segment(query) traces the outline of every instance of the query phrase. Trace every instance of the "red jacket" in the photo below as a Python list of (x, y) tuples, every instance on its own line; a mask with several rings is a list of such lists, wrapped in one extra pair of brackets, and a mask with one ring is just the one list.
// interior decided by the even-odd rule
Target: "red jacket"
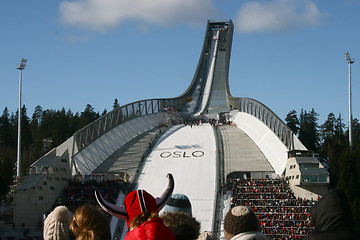
[(161, 218), (157, 217), (141, 224), (139, 227), (135, 228), (127, 233), (124, 240), (175, 240), (175, 236), (169, 228), (163, 224), (163, 222)]

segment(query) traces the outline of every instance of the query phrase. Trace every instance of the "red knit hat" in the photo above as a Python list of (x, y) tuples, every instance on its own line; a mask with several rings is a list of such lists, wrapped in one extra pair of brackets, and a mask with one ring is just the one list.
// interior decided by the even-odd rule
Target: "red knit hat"
[(142, 213), (149, 212), (158, 212), (164, 207), (168, 200), (171, 196), (174, 189), (174, 179), (171, 173), (167, 174), (168, 183), (162, 194), (161, 193), (159, 197), (155, 198), (146, 191), (141, 189), (137, 190), (131, 192), (126, 196), (122, 205), (117, 205), (107, 202), (98, 191), (95, 191), (95, 196), (99, 204), (105, 211), (114, 216), (121, 219), (126, 220), (128, 225), (132, 219)]
[(158, 209), (156, 201), (154, 197), (150, 194), (144, 190), (141, 189), (130, 192), (124, 199), (124, 204), (128, 217), (127, 221), (129, 222), (135, 217), (143, 213), (158, 212)]

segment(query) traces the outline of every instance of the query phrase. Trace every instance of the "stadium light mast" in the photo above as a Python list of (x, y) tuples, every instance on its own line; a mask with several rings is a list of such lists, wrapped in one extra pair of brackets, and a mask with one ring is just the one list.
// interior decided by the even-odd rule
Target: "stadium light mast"
[(350, 56), (348, 52), (345, 52), (345, 57), (348, 64), (348, 78), (349, 98), (349, 141), (350, 149), (352, 146), (352, 98), (351, 81), (351, 63), (352, 65), (355, 61), (355, 60), (350, 58)]
[(18, 106), (18, 130), (17, 149), (17, 180), (20, 181), (21, 177), (21, 132), (21, 115), (22, 95), (22, 71), (25, 69), (27, 60), (28, 59), (22, 58), (18, 67), (17, 68), (19, 71), (19, 87)]

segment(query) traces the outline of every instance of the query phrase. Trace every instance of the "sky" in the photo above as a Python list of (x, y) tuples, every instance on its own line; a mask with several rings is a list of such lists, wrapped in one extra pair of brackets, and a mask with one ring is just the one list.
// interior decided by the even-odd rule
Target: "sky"
[(6, 106), (10, 112), (16, 112), (18, 103), (19, 71), (17, 67), (22, 58), (28, 59), (23, 75), (22, 102), (27, 108), (27, 113), (30, 119), (37, 104), (44, 109), (63, 109), (81, 113), (89, 103), (97, 112), (102, 113), (104, 109), (111, 110), (116, 97), (121, 105), (145, 99), (177, 97), (182, 94), (192, 81), (200, 55), (208, 20), (232, 20), (235, 27), (230, 64), (229, 82), (231, 94), (236, 97), (249, 97), (261, 102), (283, 119), (292, 110), (298, 111), (314, 109), (319, 115), (319, 124), (323, 124), (329, 113), (342, 116), (344, 123), (348, 123), (349, 105), (348, 66), (343, 53), (348, 52), (355, 62), (352, 66), (352, 105), (353, 117), (360, 119), (360, 60), (360, 30), (360, 0), (150, 0), (30, 0), (0, 0), (0, 115)]

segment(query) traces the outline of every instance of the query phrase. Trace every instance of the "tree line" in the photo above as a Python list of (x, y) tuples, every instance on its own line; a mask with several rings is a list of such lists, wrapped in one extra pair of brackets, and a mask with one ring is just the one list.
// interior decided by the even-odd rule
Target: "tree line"
[[(25, 104), (21, 109), (21, 166), (21, 176), (24, 176), (32, 163), (33, 163), (49, 151), (62, 143), (74, 134), (78, 130), (97, 119), (101, 116), (107, 113), (106, 109), (100, 114), (88, 103), (83, 111), (74, 113), (70, 110), (63, 109), (59, 110), (48, 109), (44, 110), (40, 105), (36, 106), (30, 119), (28, 116)], [(17, 151), (18, 111), (11, 113), (6, 106), (0, 118), (0, 198), (9, 191), (10, 185), (14, 183), (16, 173)], [(120, 107), (117, 99), (114, 100), (113, 109)]]
[[(299, 114), (294, 110), (290, 111), (285, 118), (285, 122), (289, 127), (297, 136), (307, 149), (312, 150), (320, 155), (323, 163), (327, 166), (330, 174), (330, 186), (345, 190), (352, 204), (355, 221), (358, 230), (360, 227), (360, 187), (360, 144), (360, 125), (359, 120), (355, 118), (352, 122), (353, 130), (353, 137), (352, 146), (350, 149), (348, 138), (349, 132), (340, 115), (336, 116), (332, 113), (328, 114), (326, 121), (322, 124), (318, 124), (318, 115), (314, 109), (308, 111), (301, 109)], [(21, 109), (22, 155), (21, 168), (22, 172), (21, 175), (24, 176), (32, 163), (36, 161), (51, 149), (58, 146), (70, 137), (78, 130), (107, 113), (106, 109), (101, 113), (95, 112), (93, 107), (88, 103), (83, 111), (74, 113), (70, 110), (63, 109), (59, 110), (48, 109), (44, 110), (41, 106), (36, 106), (31, 118), (28, 117), (25, 105)], [(17, 133), (18, 113), (10, 113), (7, 107), (5, 108), (0, 118), (0, 197), (9, 192), (9, 186), (13, 183), (16, 172)], [(114, 100), (113, 109), (120, 107), (117, 99)]]
[(318, 115), (313, 108), (310, 112), (302, 109), (299, 115), (294, 109), (288, 113), (285, 119), (286, 124), (289, 126), (306, 148), (320, 154), (323, 163), (327, 165), (330, 176), (330, 187), (344, 190), (350, 200), (352, 207), (354, 220), (356, 228), (360, 230), (360, 155), (360, 124), (357, 118), (352, 120), (352, 148), (349, 144), (349, 130), (343, 122), (342, 115), (336, 116), (332, 113), (328, 114), (327, 118), (323, 124), (318, 125)]

